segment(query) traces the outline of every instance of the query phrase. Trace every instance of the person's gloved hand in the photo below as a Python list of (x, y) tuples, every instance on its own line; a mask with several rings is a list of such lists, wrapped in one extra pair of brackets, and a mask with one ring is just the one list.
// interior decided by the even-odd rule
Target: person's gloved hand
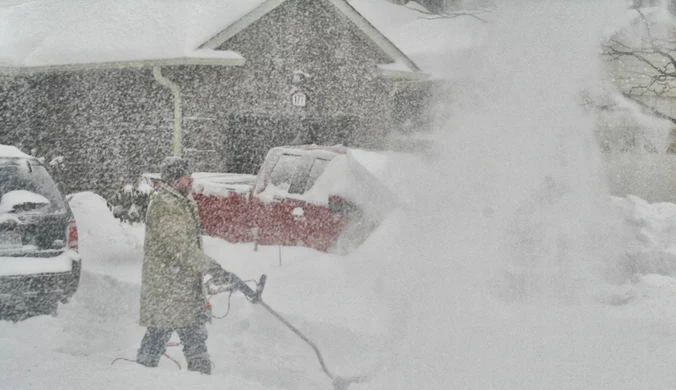
[(231, 273), (231, 284), (233, 291), (240, 291), (246, 296), (251, 299), (254, 299), (256, 296), (256, 292), (236, 275)]
[(234, 290), (240, 290), (247, 285), (236, 275), (234, 273), (230, 273), (230, 283), (232, 286)]
[(211, 277), (212, 275), (211, 282), (216, 285), (220, 286), (232, 284), (232, 276), (234, 275), (221, 268), (210, 271)]

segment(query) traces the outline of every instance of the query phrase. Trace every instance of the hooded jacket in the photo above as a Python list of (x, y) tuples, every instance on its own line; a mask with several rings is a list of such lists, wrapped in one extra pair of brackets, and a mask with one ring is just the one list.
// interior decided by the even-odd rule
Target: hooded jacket
[(221, 269), (220, 265), (202, 251), (202, 240), (196, 205), (191, 195), (185, 196), (163, 183), (153, 195), (147, 213), (142, 276), (140, 315), (140, 325), (148, 327), (174, 329), (198, 325), (209, 320), (209, 313), (206, 306), (206, 296), (203, 285), (203, 276), (211, 270)]

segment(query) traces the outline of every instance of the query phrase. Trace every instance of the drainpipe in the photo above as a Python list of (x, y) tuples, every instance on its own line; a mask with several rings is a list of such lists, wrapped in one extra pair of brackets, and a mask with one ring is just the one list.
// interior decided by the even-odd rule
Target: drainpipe
[(153, 75), (156, 81), (161, 85), (171, 90), (174, 98), (174, 111), (173, 134), (173, 144), (174, 156), (181, 157), (182, 153), (182, 120), (181, 97), (181, 91), (179, 85), (162, 75), (160, 66), (153, 66)]

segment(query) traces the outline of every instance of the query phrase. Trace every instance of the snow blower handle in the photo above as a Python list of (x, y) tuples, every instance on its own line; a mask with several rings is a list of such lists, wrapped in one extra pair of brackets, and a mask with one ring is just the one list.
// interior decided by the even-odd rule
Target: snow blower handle
[(238, 277), (234, 274), (231, 274), (231, 283), (233, 287), (233, 290), (239, 290), (253, 302), (251, 303), (259, 303), (261, 300), (261, 295), (265, 286), (266, 278), (267, 278), (265, 274), (261, 275), (261, 276), (257, 284), (256, 290), (254, 290), (250, 287)]

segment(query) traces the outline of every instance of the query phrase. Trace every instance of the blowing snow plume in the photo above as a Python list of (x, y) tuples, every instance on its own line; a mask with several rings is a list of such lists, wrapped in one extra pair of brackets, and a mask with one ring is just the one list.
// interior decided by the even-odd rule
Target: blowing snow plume
[(441, 158), (430, 172), (411, 174), (411, 187), (419, 190), (417, 207), (408, 211), (405, 221), (383, 246), (389, 248), (380, 265), (384, 273), (380, 280), (381, 292), (391, 304), (394, 347), (389, 352), (387, 374), (377, 388), (547, 388), (563, 378), (556, 359), (543, 359), (535, 346), (553, 341), (552, 353), (567, 356), (566, 344), (550, 335), (565, 332), (557, 318), (562, 307), (587, 303), (599, 279), (595, 278), (615, 253), (609, 218), (603, 214), (608, 201), (601, 156), (594, 135), (594, 117), (583, 110), (581, 91), (599, 80), (599, 54), (602, 29), (624, 10), (622, 2), (602, 1), (506, 1), (490, 13), (488, 27), (490, 33), (485, 46), (479, 48), (474, 72), (448, 103), (450, 121), (443, 128), (437, 144)]

